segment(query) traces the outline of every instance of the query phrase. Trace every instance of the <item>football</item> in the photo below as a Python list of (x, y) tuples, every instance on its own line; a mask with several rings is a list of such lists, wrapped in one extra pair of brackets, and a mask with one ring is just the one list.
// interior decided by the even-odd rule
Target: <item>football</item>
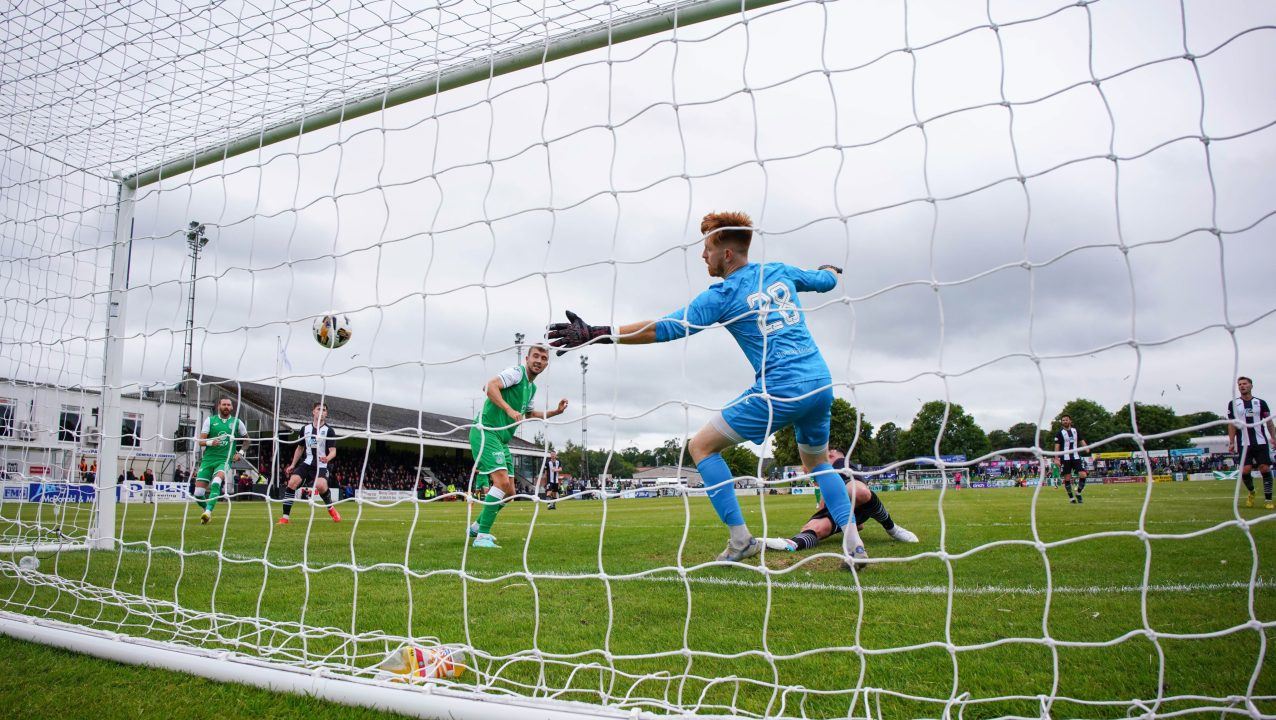
[(348, 318), (344, 315), (334, 314), (326, 314), (315, 319), (313, 331), (315, 340), (324, 347), (330, 349), (340, 348), (348, 342), (353, 334)]

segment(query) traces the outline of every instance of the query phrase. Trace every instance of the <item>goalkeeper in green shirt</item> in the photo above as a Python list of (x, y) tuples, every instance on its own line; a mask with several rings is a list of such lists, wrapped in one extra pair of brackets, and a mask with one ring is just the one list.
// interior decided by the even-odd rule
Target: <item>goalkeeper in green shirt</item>
[(196, 476), (195, 503), (202, 509), (201, 524), (209, 523), (232, 462), (244, 456), (235, 446), (236, 439), (246, 439), (248, 435), (244, 422), (233, 415), (234, 403), (230, 398), (222, 398), (217, 405), (217, 414), (206, 418), (198, 436), (197, 444), (204, 450)]
[(469, 439), (475, 463), (475, 487), (482, 486), (481, 480), (490, 480), (482, 511), (469, 530), (475, 548), (499, 548), (490, 531), (505, 499), (515, 494), (513, 479), (513, 459), (507, 447), (517, 428), (517, 424), (526, 418), (547, 419), (562, 414), (569, 404), (565, 398), (560, 400), (556, 409), (545, 412), (532, 410), (536, 379), (549, 365), (549, 353), (546, 347), (535, 345), (528, 348), (524, 363), (506, 369), (485, 384), (486, 398), (483, 408), (469, 432)]

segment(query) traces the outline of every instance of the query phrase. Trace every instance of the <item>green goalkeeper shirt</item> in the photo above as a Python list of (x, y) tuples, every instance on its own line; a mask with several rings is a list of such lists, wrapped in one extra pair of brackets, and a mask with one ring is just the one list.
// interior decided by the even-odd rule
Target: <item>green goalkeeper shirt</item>
[[(536, 388), (534, 384), (528, 377), (525, 366), (520, 364), (506, 369), (497, 376), (502, 386), (501, 395), (507, 404), (517, 412), (524, 415), (531, 410)], [(505, 412), (489, 398), (485, 401), (477, 422), (484, 430), (504, 443), (508, 443), (515, 433), (513, 422)]]
[(248, 433), (243, 421), (234, 416), (224, 419), (217, 415), (213, 415), (205, 419), (200, 435), (206, 435), (209, 441), (216, 439), (221, 439), (221, 444), (217, 445), (209, 444), (205, 446), (202, 460), (202, 464), (216, 463), (220, 465), (228, 464), (229, 459), (234, 456), (235, 448), (235, 439), (247, 437)]

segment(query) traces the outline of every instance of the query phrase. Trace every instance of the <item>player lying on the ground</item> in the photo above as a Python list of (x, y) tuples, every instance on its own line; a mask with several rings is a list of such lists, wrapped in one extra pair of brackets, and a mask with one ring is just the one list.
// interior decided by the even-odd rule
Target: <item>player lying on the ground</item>
[(513, 457), (506, 446), (517, 430), (517, 424), (525, 418), (547, 419), (562, 414), (568, 406), (567, 399), (561, 399), (556, 409), (545, 412), (531, 410), (536, 389), (534, 380), (548, 368), (549, 350), (539, 344), (528, 348), (524, 363), (506, 369), (485, 384), (486, 397), (483, 408), (469, 432), (469, 440), (475, 461), (476, 488), (480, 477), (491, 480), (482, 511), (468, 530), (475, 548), (500, 548), (490, 531), (506, 499), (515, 495)]
[(234, 402), (229, 398), (222, 398), (217, 405), (217, 414), (206, 417), (197, 439), (197, 445), (204, 449), (196, 476), (194, 497), (196, 505), (202, 509), (201, 524), (209, 523), (226, 479), (228, 469), (233, 462), (242, 458), (244, 454), (235, 447), (236, 439), (247, 440), (248, 433), (243, 421), (233, 416)]
[(729, 529), (728, 545), (717, 559), (736, 562), (757, 554), (762, 547), (747, 528), (734, 488), (733, 475), (720, 452), (747, 440), (761, 445), (774, 432), (793, 425), (803, 468), (816, 478), (833, 518), (846, 528), (846, 548), (853, 557), (868, 558), (851, 521), (851, 503), (842, 477), (829, 465), (828, 448), (832, 386), (831, 374), (806, 324), (798, 292), (828, 292), (836, 286), (840, 269), (829, 264), (810, 271), (780, 263), (754, 264), (748, 258), (753, 226), (744, 212), (706, 214), (700, 226), (704, 241), (702, 256), (710, 276), (724, 279), (698, 295), (690, 304), (659, 319), (626, 324), (614, 330), (609, 326), (590, 326), (573, 312), (567, 311), (568, 322), (551, 325), (549, 335), (555, 348), (573, 348), (594, 343), (648, 344), (684, 338), (716, 324), (724, 324), (755, 369), (755, 384), (733, 401), (690, 439), (688, 447), (716, 513)]
[(298, 489), (304, 485), (310, 487), (312, 494), (321, 497), (333, 522), (341, 522), (342, 518), (333, 503), (328, 483), (329, 473), (328, 466), (335, 457), (337, 436), (326, 423), (327, 409), (323, 403), (317, 402), (312, 405), (312, 421), (303, 428), (302, 442), (296, 448), (291, 462), (283, 474), (289, 478), (283, 493), (283, 513), (277, 523), (281, 525), (290, 524), (290, 515)]
[[(920, 541), (915, 534), (895, 522), (877, 494), (865, 484), (857, 480), (846, 480), (846, 487), (854, 501), (854, 514), (857, 530), (862, 530), (864, 523), (871, 519), (881, 524), (889, 536), (898, 542), (915, 543)], [(795, 552), (815, 547), (820, 541), (842, 531), (841, 527), (833, 521), (825, 504), (820, 500), (817, 510), (793, 538), (767, 538), (763, 541), (770, 550)]]

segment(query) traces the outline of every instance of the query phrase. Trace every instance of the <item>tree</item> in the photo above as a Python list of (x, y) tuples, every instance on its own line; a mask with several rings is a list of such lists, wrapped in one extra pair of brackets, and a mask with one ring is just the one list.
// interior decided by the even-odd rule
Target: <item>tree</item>
[(877, 465), (878, 455), (873, 435), (873, 426), (858, 409), (844, 399), (836, 398), (832, 402), (831, 415), (830, 446), (846, 451), (849, 462), (861, 465)]
[[(844, 399), (835, 398), (831, 406), (830, 447), (839, 449), (845, 452), (849, 449), (849, 458), (852, 463), (863, 465), (874, 465), (879, 462), (877, 445), (873, 437), (873, 427), (856, 408)], [(800, 463), (795, 434), (791, 426), (777, 432), (773, 437), (773, 451), (777, 465), (796, 465)], [(857, 422), (859, 434), (856, 439)]]
[(1081, 438), (1088, 444), (1094, 444), (1114, 435), (1112, 415), (1097, 402), (1083, 398), (1078, 398), (1066, 403), (1059, 414), (1055, 417), (1050, 429), (1050, 437), (1043, 446), (1053, 452), (1053, 434), (1061, 427), (1060, 418), (1064, 415), (1069, 415)]
[(757, 455), (742, 445), (736, 445), (723, 451), (721, 455), (735, 477), (751, 476), (756, 477), (759, 473), (759, 459)]
[[(1220, 415), (1210, 411), (1201, 411), (1179, 416), (1179, 427), (1185, 427), (1226, 420)], [(1190, 435), (1205, 436), (1226, 436), (1228, 427), (1224, 424), (1220, 424), (1192, 431)]]
[(663, 442), (662, 446), (652, 451), (652, 465), (677, 465), (681, 459), (684, 465), (691, 462), (690, 457), (683, 452), (685, 444), (677, 438), (670, 438)]
[(649, 467), (657, 464), (654, 459), (654, 453), (650, 450), (642, 450), (635, 446), (631, 446), (619, 451), (619, 455), (634, 466), (642, 466)]
[(632, 478), (636, 469), (634, 464), (618, 452), (610, 455), (607, 451), (597, 450), (589, 450), (589, 466), (592, 472), (596, 475), (605, 473), (618, 478)]
[[(591, 479), (605, 472), (615, 477), (627, 478), (632, 476), (635, 471), (635, 465), (631, 462), (620, 452), (610, 455), (607, 451), (590, 449), (588, 453), (588, 459)], [(581, 447), (569, 439), (563, 449), (558, 452), (559, 459), (565, 472), (577, 478), (582, 478), (581, 460), (582, 456)]]
[(879, 464), (889, 464), (900, 459), (902, 454), (901, 449), (903, 432), (894, 422), (887, 422), (877, 429), (876, 444)]
[(1021, 422), (1011, 426), (1008, 432), (1014, 447), (1039, 447), (1048, 448), (1050, 441), (1048, 431), (1040, 431), (1036, 423), (1028, 422)]
[[(1129, 404), (1122, 407), (1113, 414), (1113, 424), (1115, 433), (1134, 433), (1134, 419), (1137, 418), (1138, 432), (1145, 436), (1169, 432), (1183, 428), (1181, 421), (1172, 408), (1163, 405), (1134, 403), (1134, 418)], [(1191, 443), (1187, 434), (1179, 434), (1144, 442), (1144, 447), (1149, 450), (1161, 450), (1190, 447)], [(1139, 446), (1133, 439), (1119, 441), (1118, 445), (1123, 449), (1133, 451), (1138, 450)]]
[(772, 435), (772, 450), (776, 465), (781, 466), (796, 465), (800, 463), (800, 459), (797, 448), (795, 433), (791, 427), (787, 427)]
[(991, 447), (986, 434), (959, 404), (947, 404), (942, 401), (931, 401), (924, 404), (915, 417), (901, 444), (905, 455), (909, 457), (935, 457), (935, 440), (940, 437), (940, 430), (946, 410), (948, 415), (943, 435), (939, 443), (939, 453), (946, 455), (962, 454), (971, 459), (986, 454)]
[(1010, 434), (1004, 430), (993, 430), (988, 433), (988, 440), (993, 451), (1003, 451), (1016, 445)]
[(581, 450), (579, 445), (577, 445), (569, 439), (566, 443), (563, 449), (558, 451), (558, 457), (562, 465), (562, 470), (568, 474), (578, 478), (581, 477)]

